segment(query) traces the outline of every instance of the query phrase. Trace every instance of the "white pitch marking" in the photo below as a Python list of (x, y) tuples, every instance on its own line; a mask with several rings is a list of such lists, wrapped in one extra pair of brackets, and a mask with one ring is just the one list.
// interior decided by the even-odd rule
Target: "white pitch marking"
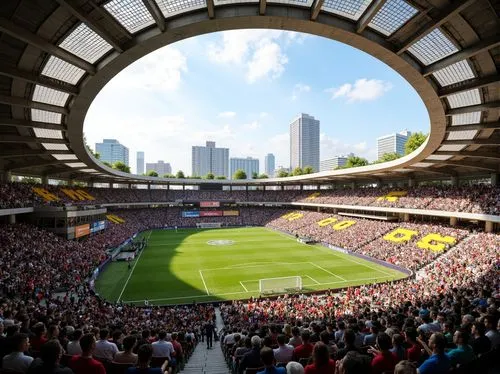
[(310, 279), (314, 282), (317, 284), (315, 285), (320, 285), (321, 283), (316, 280), (308, 275), (306, 275), (304, 276)]
[(249, 292), (247, 288), (246, 288), (242, 282), (241, 280), (240, 282), (239, 282), (242, 287), (243, 287), (246, 292)]
[(209, 291), (205, 282), (202, 272), (202, 270), (199, 270), (199, 273), (202, 280), (204, 286), (208, 296), (209, 295), (210, 295)]
[(327, 273), (331, 274), (331, 275), (336, 277), (344, 281), (346, 281), (346, 279), (331, 272), (316, 264), (312, 262), (308, 262), (312, 265)]

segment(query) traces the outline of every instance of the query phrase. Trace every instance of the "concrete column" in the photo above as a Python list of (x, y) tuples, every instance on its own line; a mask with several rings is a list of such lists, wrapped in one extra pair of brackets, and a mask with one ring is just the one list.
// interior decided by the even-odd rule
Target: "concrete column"
[(500, 174), (498, 173), (492, 173), (490, 179), (492, 187), (493, 186), (499, 186), (500, 184)]
[(303, 190), (304, 185), (302, 184), (300, 184), (300, 191), (304, 191)]
[(321, 186), (319, 184), (317, 185), (316, 186), (316, 190), (319, 191)]
[(451, 177), (451, 182), (452, 186), (458, 186), (459, 182), (459, 181), (458, 177), (454, 176)]
[(15, 224), (16, 222), (16, 215), (12, 214), (8, 216), (8, 223), (11, 224)]
[(182, 190), (185, 191), (185, 184), (182, 185)]
[(68, 184), (68, 186), (74, 186), (74, 181), (75, 183), (74, 179), (69, 179)]
[(42, 185), (48, 185), (48, 175), (43, 175), (41, 178)]
[(281, 191), (285, 190), (284, 189), (284, 185), (281, 185)]
[(113, 189), (113, 182), (109, 182), (108, 185), (109, 188), (112, 189)]
[(450, 226), (456, 226), (458, 221), (457, 217), (450, 217)]
[(2, 172), (0, 172), (0, 181), (4, 183), (6, 183), (11, 182), (12, 178), (12, 174), (10, 170), (5, 170)]
[(150, 190), (151, 188), (151, 186), (150, 182), (147, 186), (147, 189)]
[(414, 187), (415, 185), (415, 179), (412, 177), (411, 176), (408, 180), (408, 187)]
[(493, 222), (491, 221), (486, 221), (485, 224), (485, 232), (487, 233), (489, 233), (493, 232), (494, 226)]
[(409, 222), (410, 220), (410, 214), (408, 213), (404, 213), (403, 216), (403, 221), (405, 222)]
[(356, 189), (356, 182), (352, 182), (351, 185), (351, 189)]

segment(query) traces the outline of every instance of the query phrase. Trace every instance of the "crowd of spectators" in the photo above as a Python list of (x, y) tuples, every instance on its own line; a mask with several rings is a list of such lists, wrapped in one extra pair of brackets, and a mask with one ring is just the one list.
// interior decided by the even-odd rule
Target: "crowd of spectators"
[[(485, 184), (472, 185), (456, 187), (444, 185), (411, 187), (412, 188), (369, 187), (352, 189), (310, 190), (255, 190), (211, 191), (162, 189), (154, 188), (149, 189), (141, 188), (110, 188), (39, 186), (54, 194), (60, 200), (54, 201), (47, 201), (33, 193), (32, 186), (24, 183), (0, 184), (0, 208), (9, 208), (29, 206), (36, 204), (42, 204), (63, 205), (152, 202), (205, 201), (209, 200), (243, 202), (301, 202), (325, 204), (390, 207), (420, 209), (427, 209), (473, 213), (500, 214), (500, 188)], [(83, 190), (92, 196), (95, 200), (78, 200), (72, 199), (62, 192), (60, 188), (79, 190)]]

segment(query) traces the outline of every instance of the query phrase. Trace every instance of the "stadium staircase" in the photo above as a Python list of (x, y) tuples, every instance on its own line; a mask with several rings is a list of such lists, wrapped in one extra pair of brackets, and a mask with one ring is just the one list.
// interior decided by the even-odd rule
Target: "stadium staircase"
[[(220, 345), (220, 341), (216, 341), (214, 340), (212, 349), (207, 349), (205, 342), (200, 342), (196, 347), (192, 355), (183, 370), (181, 374), (229, 374), (230, 372), (228, 368)], [(223, 324), (219, 308), (216, 308), (216, 322), (217, 330), (221, 331)]]

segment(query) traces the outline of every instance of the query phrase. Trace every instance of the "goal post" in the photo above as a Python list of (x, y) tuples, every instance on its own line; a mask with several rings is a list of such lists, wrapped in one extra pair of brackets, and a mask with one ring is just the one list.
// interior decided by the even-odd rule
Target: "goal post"
[(259, 279), (259, 292), (262, 294), (276, 294), (288, 292), (296, 292), (302, 290), (302, 276), (288, 276), (290, 277), (267, 278), (263, 279)]

